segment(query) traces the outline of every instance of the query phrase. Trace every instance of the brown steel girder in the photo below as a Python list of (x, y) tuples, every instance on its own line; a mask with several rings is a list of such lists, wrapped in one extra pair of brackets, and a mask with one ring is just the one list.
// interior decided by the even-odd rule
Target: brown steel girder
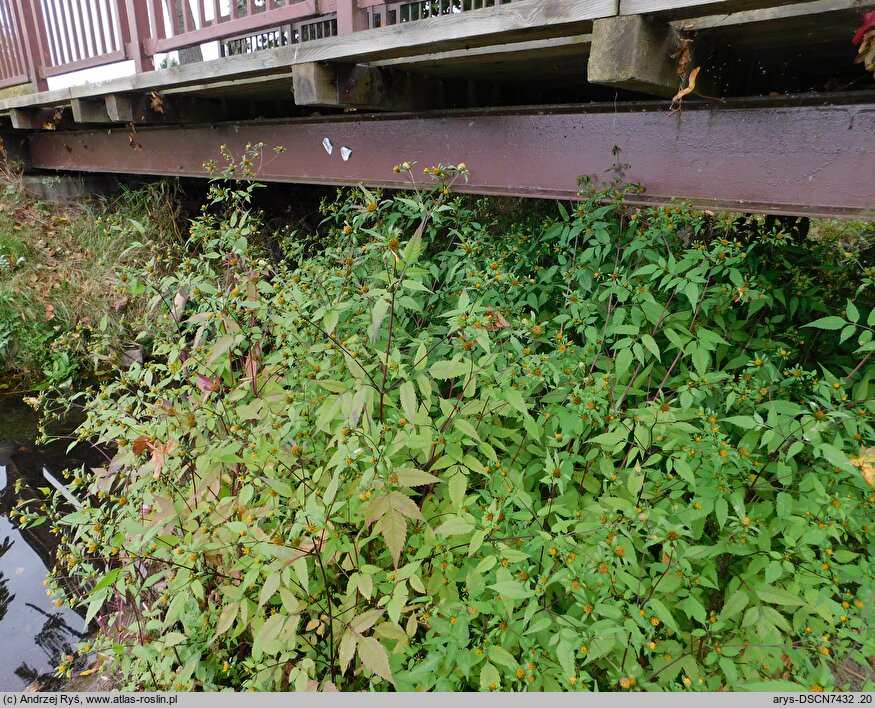
[[(486, 194), (558, 198), (575, 198), (579, 175), (609, 180), (618, 161), (625, 165), (625, 179), (645, 188), (637, 203), (654, 204), (682, 198), (702, 208), (875, 219), (875, 101), (853, 105), (755, 105), (719, 108), (694, 106), (669, 114), (664, 103), (627, 106), (588, 105), (420, 114), (358, 115), (180, 127), (148, 127), (31, 134), (28, 140), (34, 169), (204, 177), (203, 162), (215, 158), (221, 167), (220, 144), (239, 156), (247, 143), (265, 143), (264, 163), (258, 171), (259, 181), (403, 188), (408, 184), (404, 176), (393, 172), (393, 166), (404, 161), (417, 162), (414, 174), (423, 181), (422, 166), (465, 162), (471, 172), (468, 182), (455, 185), (459, 191)], [(273, 146), (285, 145), (286, 151), (274, 156)]]

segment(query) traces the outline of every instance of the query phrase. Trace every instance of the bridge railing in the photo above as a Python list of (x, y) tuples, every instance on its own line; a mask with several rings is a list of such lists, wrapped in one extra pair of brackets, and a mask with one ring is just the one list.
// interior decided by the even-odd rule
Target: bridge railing
[(0, 88), (32, 82), (37, 90), (46, 90), (48, 77), (125, 60), (134, 60), (137, 72), (154, 69), (153, 55), (214, 41), (222, 43), (223, 55), (247, 53), (258, 49), (295, 43), (502, 5), (513, 0), (0, 0)]
[(0, 0), (0, 88), (26, 83), (30, 80), (30, 73), (23, 32), (19, 21), (19, 17), (14, 0)]

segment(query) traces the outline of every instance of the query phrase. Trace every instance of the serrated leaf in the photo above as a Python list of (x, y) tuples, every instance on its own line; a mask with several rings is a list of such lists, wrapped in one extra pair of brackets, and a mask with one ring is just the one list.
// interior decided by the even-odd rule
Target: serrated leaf
[(372, 672), (388, 681), (394, 685), (395, 683), (391, 670), (386, 650), (378, 640), (373, 638), (361, 639), (357, 644), (358, 655), (364, 666)]
[(517, 411), (526, 416), (528, 415), (528, 407), (521, 393), (517, 389), (509, 388), (501, 393), (502, 395), (507, 402)]
[(434, 533), (439, 536), (461, 535), (470, 533), (474, 529), (474, 524), (472, 520), (459, 516), (455, 516), (449, 518), (437, 527)]
[(436, 362), (429, 368), (429, 372), (433, 378), (445, 380), (444, 379), (455, 378), (466, 374), (472, 369), (469, 363), (461, 360), (455, 361), (445, 360)]
[(772, 604), (777, 604), (787, 606), (801, 606), (806, 603), (796, 595), (780, 588), (764, 586), (760, 586), (755, 591), (757, 596), (765, 602)]
[(278, 644), (277, 639), (286, 621), (286, 616), (281, 613), (273, 615), (267, 619), (258, 631), (255, 636), (252, 647), (253, 658), (259, 659), (262, 654), (274, 655), (282, 648)]
[(518, 667), (518, 663), (512, 654), (503, 648), (497, 645), (491, 645), (488, 650), (488, 656), (490, 660), (497, 664), (514, 668)]
[(345, 672), (354, 656), (358, 641), (358, 637), (349, 630), (342, 635), (338, 652), (338, 657), (340, 664), (341, 673)]
[(675, 633), (679, 633), (679, 628), (674, 619), (671, 613), (665, 605), (659, 600), (655, 598), (651, 598), (649, 604), (658, 618), (670, 629)]
[(729, 619), (739, 614), (746, 607), (749, 602), (749, 597), (744, 591), (739, 589), (729, 596), (726, 601), (720, 614), (720, 619), (725, 620)]
[(378, 296), (373, 306), (371, 312), (371, 342), (377, 342), (378, 335), (383, 322), (388, 314), (390, 304), (382, 296)]
[(847, 323), (843, 318), (836, 316), (827, 316), (829, 317), (824, 317), (803, 326), (811, 327), (828, 330), (837, 330), (843, 327)]
[(859, 322), (860, 314), (858, 309), (854, 303), (848, 300), (846, 310), (848, 320), (854, 323)]
[(417, 401), (415, 387), (411, 381), (405, 381), (400, 388), (400, 399), (403, 410), (409, 421), (415, 417), (417, 408)]
[(504, 597), (509, 599), (516, 600), (524, 599), (530, 595), (529, 591), (524, 588), (521, 584), (513, 580), (505, 580), (488, 586)]
[(453, 422), (454, 427), (468, 437), (481, 443), (482, 441), (477, 431), (471, 423), (463, 418), (459, 417), (456, 417)]
[(281, 574), (277, 572), (271, 572), (267, 576), (259, 596), (259, 606), (263, 606), (268, 602), (279, 587), (281, 579)]
[(642, 344), (655, 356), (657, 360), (660, 360), (661, 356), (659, 348), (655, 340), (652, 336), (648, 334), (644, 334), (641, 338)]
[(381, 518), (379, 524), (379, 528), (385, 543), (390, 552), (395, 567), (397, 568), (400, 557), (407, 535), (407, 521), (406, 517), (394, 508), (390, 508)]
[(208, 368), (232, 348), (235, 342), (235, 336), (228, 334), (219, 337), (211, 349), (206, 364)]
[(385, 609), (375, 609), (364, 612), (352, 619), (349, 623), (349, 630), (359, 635), (363, 635), (367, 630), (374, 626), (381, 616), (385, 613)]
[(398, 478), (398, 483), (403, 486), (412, 487), (440, 483), (441, 479), (427, 472), (414, 468), (402, 468), (394, 471)]
[(419, 508), (413, 500), (400, 492), (390, 492), (388, 495), (388, 500), (391, 507), (409, 519), (425, 521)]

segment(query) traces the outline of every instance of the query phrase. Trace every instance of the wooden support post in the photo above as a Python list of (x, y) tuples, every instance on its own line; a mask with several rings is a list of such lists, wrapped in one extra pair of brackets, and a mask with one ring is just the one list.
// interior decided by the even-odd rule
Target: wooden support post
[(293, 85), (295, 104), (301, 106), (313, 106), (395, 111), (408, 111), (439, 106), (442, 92), (436, 80), (423, 77), (412, 77), (408, 74), (366, 65), (330, 64), (312, 62), (294, 66)]
[(592, 41), (588, 65), (588, 80), (593, 83), (660, 96), (672, 97), (678, 90), (679, 82), (676, 70), (676, 63), (670, 58), (677, 45), (677, 37), (674, 30), (667, 24), (638, 15), (596, 19), (593, 24)]
[(71, 99), (73, 119), (75, 123), (85, 123), (102, 124), (113, 123), (107, 112), (105, 101), (102, 99), (80, 99)]

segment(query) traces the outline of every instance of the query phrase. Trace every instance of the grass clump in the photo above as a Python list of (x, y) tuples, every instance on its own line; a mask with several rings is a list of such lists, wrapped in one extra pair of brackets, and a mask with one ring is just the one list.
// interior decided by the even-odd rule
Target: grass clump
[(129, 248), (133, 237), (149, 233), (152, 248), (163, 249), (177, 239), (170, 183), (125, 190), (113, 198), (73, 204), (48, 204), (24, 190), (21, 179), (12, 169), (5, 169), (0, 180), (0, 370), (5, 374), (0, 389), (19, 392), (41, 386), (46, 380), (56, 384), (68, 380), (78, 372), (89, 376), (86, 353), (96, 330), (111, 338), (113, 347), (120, 352), (131, 345), (125, 322), (131, 316), (125, 300), (118, 295), (117, 268), (142, 258), (142, 252)]

